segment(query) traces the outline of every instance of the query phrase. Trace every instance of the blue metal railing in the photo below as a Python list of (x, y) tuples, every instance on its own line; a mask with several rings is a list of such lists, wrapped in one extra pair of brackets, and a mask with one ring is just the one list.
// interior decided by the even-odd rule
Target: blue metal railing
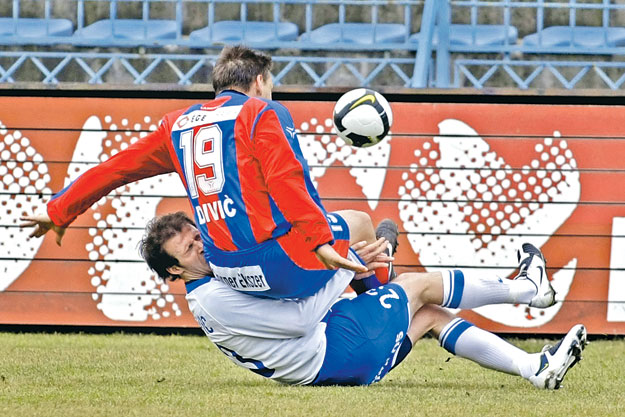
[[(625, 64), (610, 61), (625, 54), (625, 5), (605, 0), (418, 0), (43, 0), (36, 15), (19, 0), (12, 0), (0, 18), (0, 44), (13, 46), (68, 45), (74, 48), (53, 59), (49, 52), (0, 52), (0, 82), (15, 82), (22, 65), (35, 66), (43, 77), (42, 83), (56, 83), (65, 78), (56, 76), (71, 68), (90, 83), (106, 82), (96, 74), (102, 71), (98, 62), (104, 60), (112, 67), (121, 66), (137, 84), (149, 82), (151, 72), (167, 65), (174, 72), (169, 82), (186, 85), (197, 81), (187, 75), (187, 65), (202, 67), (195, 49), (216, 50), (229, 43), (244, 43), (259, 49), (271, 49), (281, 65), (276, 70), (280, 81), (289, 79), (289, 71), (296, 71), (312, 86), (328, 86), (339, 72), (351, 78), (344, 86), (359, 85), (375, 86), (388, 73), (399, 87), (426, 88), (472, 87), (485, 88), (507, 82), (506, 87), (531, 88), (548, 74), (562, 88), (575, 88), (593, 74), (600, 84), (598, 88), (620, 89), (623, 85), (621, 70), (625, 71)], [(82, 48), (135, 48), (140, 46), (154, 47), (153, 52), (125, 55), (121, 53), (86, 51)], [(177, 47), (184, 54), (177, 58), (159, 47)], [(258, 20), (258, 8), (263, 8), (263, 20)], [(98, 4), (108, 5), (104, 14)], [(228, 5), (232, 6), (225, 15), (222, 8)]]
[[(68, 22), (75, 23), (75, 31), (70, 34), (36, 36), (25, 36), (16, 31), (0, 36), (0, 45), (50, 45), (54, 44), (99, 47), (127, 47), (144, 46), (155, 47), (175, 45), (192, 48), (220, 47), (226, 42), (218, 27), (225, 21), (215, 10), (217, 5), (231, 4), (240, 6), (239, 21), (228, 20), (228, 30), (239, 33), (241, 40), (257, 48), (271, 49), (282, 48), (295, 48), (309, 50), (405, 50), (414, 51), (417, 45), (409, 39), (415, 6), (422, 6), (425, 0), (70, 0), (76, 6), (75, 15), (58, 16)], [(317, 35), (318, 30), (328, 23), (315, 24), (315, 12), (318, 7), (332, 7), (338, 14), (337, 25), (341, 36), (337, 41)], [(353, 40), (347, 36), (352, 29), (348, 26), (354, 23), (371, 25), (373, 32), (372, 42), (364, 42), (360, 39)], [(99, 17), (99, 21), (87, 23), (86, 3), (106, 3), (110, 6), (108, 16)], [(249, 5), (265, 5), (272, 8), (273, 18), (265, 22), (248, 19)], [(186, 20), (198, 21), (197, 16), (184, 16), (185, 9), (204, 7), (206, 20), (199, 26), (184, 30)], [(403, 27), (405, 36), (382, 42), (375, 42), (390, 24)], [(158, 4), (174, 7), (169, 18), (154, 19), (150, 17), (151, 6)], [(135, 6), (141, 17), (128, 21), (119, 17), (118, 8), (121, 4)], [(290, 21), (288, 16), (283, 16), (282, 9), (285, 4), (295, 7), (301, 7), (303, 18), (299, 21)], [(20, 16), (19, 0), (13, 0), (12, 16), (0, 16), (6, 22), (12, 19), (17, 27), (26, 20)], [(383, 6), (395, 8), (397, 17), (392, 22), (379, 22), (379, 8)], [(355, 7), (363, 10), (361, 15), (370, 15), (370, 19), (347, 20), (345, 7)], [(50, 7), (55, 0), (44, 0), (46, 11), (40, 22), (43, 26), (50, 18)], [(279, 32), (286, 23), (294, 29), (294, 35), (286, 38)], [(154, 35), (157, 27), (171, 24), (172, 30), (159, 36)], [(258, 24), (262, 33), (273, 36), (256, 37)], [(199, 36), (196, 32), (205, 29)]]
[[(208, 83), (206, 78), (199, 70), (205, 66), (214, 66), (218, 54), (148, 54), (112, 52), (105, 53), (77, 52), (42, 52), (6, 51), (1, 55), (10, 62), (0, 66), (0, 83), (15, 83), (21, 81), (18, 76), (19, 70), (27, 64), (33, 64), (38, 70), (38, 81), (44, 84), (59, 84), (59, 76), (64, 70), (73, 67), (75, 81), (91, 85), (108, 83), (115, 84), (118, 77), (132, 77), (132, 84), (141, 85), (152, 83), (150, 77), (157, 69), (167, 68), (174, 75), (163, 83), (186, 85)], [(400, 81), (395, 85), (410, 88), (414, 62), (414, 58), (397, 58), (390, 60), (384, 57), (374, 58), (342, 57), (321, 57), (279, 56), (272, 57), (275, 64), (273, 81), (276, 86), (284, 85), (286, 77), (292, 72), (298, 70), (305, 72), (307, 84), (316, 87), (326, 87), (331, 77), (343, 69), (353, 76), (353, 86), (374, 86), (381, 75), (391, 75)], [(370, 68), (364, 72), (360, 67), (364, 65)]]
[[(427, 0), (424, 10), (423, 28), (430, 28), (425, 23), (425, 14), (427, 10), (429, 21), (435, 23), (433, 30), (422, 31), (427, 39), (420, 41), (412, 86), (417, 88), (430, 87), (446, 88), (451, 87), (463, 87), (486, 88), (495, 75), (505, 73), (507, 80), (520, 89), (532, 88), (533, 83), (548, 71), (561, 88), (574, 89), (592, 74), (597, 76), (596, 88), (619, 89), (623, 84), (622, 75), (618, 74), (616, 80), (606, 74), (605, 69), (616, 71), (625, 71), (625, 64), (618, 62), (609, 62), (612, 56), (625, 56), (625, 22), (615, 25), (613, 12), (625, 12), (625, 4), (614, 4), (607, 0), (580, 3), (576, 0), (538, 0), (530, 2), (506, 0), (453, 0), (445, 1)], [(478, 18), (486, 10), (501, 10), (501, 19), (497, 22), (490, 21), (488, 25), (480, 24)], [(455, 16), (463, 16), (457, 11), (470, 8), (469, 22), (460, 23), (452, 21), (450, 9), (456, 10)], [(523, 77), (514, 72), (514, 68), (530, 71), (529, 76)], [(528, 27), (527, 20), (535, 15), (535, 27)], [(499, 58), (479, 58), (485, 54), (498, 54)], [(580, 12), (595, 14), (592, 19), (580, 16)], [(457, 39), (456, 33), (469, 33), (464, 39)], [(461, 54), (474, 54), (476, 58), (457, 57)], [(572, 58), (566, 55), (588, 56), (588, 59)], [(574, 73), (573, 77), (567, 76), (562, 72), (566, 70)], [(558, 22), (567, 17), (568, 25), (562, 25)], [(481, 75), (472, 72), (472, 68), (478, 68)], [(435, 59), (435, 65), (428, 64), (428, 59)], [(453, 81), (451, 74), (452, 68), (454, 72)]]

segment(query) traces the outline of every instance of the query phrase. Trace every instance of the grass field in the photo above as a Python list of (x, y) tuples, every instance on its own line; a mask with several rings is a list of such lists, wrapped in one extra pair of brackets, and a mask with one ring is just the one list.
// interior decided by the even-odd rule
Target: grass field
[[(487, 370), (465, 360), (453, 358), (430, 338), (418, 343), (404, 363), (378, 384), (368, 387), (293, 387), (280, 385), (233, 365), (202, 336), (168, 336), (125, 334), (96, 335), (86, 334), (22, 334), (0, 333), (0, 416), (125, 416), (362, 416), (625, 416), (625, 389), (624, 340), (602, 340), (592, 342), (585, 351), (584, 360), (569, 372), (562, 389), (550, 392), (537, 390), (520, 378)], [(545, 340), (511, 340), (523, 349), (540, 350)]]

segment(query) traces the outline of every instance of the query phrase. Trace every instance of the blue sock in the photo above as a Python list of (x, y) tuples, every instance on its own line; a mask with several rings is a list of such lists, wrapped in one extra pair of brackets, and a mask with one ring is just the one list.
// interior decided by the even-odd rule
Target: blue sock
[(530, 354), (510, 344), (496, 335), (479, 328), (460, 318), (455, 318), (443, 328), (439, 337), (439, 344), (454, 355), (474, 361), (484, 367), (515, 375), (519, 375), (526, 378), (535, 373), (540, 365), (540, 354)]
[(355, 292), (359, 295), (365, 292), (370, 289), (377, 288), (382, 285), (382, 284), (374, 274), (369, 277), (358, 280), (352, 280), (350, 285)]
[(464, 332), (474, 325), (460, 318), (455, 318), (449, 323), (445, 326), (443, 330), (439, 336), (439, 342), (441, 346), (449, 352), (455, 355), (457, 350), (455, 350), (458, 339)]

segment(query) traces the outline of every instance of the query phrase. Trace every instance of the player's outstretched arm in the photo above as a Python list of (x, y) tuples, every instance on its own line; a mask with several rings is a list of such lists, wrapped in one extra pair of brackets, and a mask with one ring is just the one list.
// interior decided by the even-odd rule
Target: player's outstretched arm
[(56, 234), (56, 241), (57, 245), (61, 246), (61, 242), (67, 228), (55, 225), (51, 220), (47, 214), (34, 214), (36, 215), (22, 217), (20, 218), (24, 223), (20, 224), (20, 227), (34, 227), (33, 231), (28, 237), (41, 237), (51, 230)]
[(364, 273), (368, 271), (368, 268), (358, 263), (353, 262), (339, 255), (330, 244), (327, 243), (317, 248), (315, 252), (318, 259), (324, 264), (327, 269), (334, 270), (340, 268), (351, 270), (357, 273)]

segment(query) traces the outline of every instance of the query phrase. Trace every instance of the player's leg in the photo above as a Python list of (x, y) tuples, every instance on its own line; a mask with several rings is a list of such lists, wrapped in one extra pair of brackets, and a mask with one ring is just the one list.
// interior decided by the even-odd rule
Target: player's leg
[(452, 354), (471, 360), (485, 367), (512, 374), (527, 377), (537, 372), (540, 362), (539, 354), (529, 354), (510, 344), (492, 333), (485, 331), (454, 315), (440, 306), (432, 305), (426, 305), (413, 315), (408, 333), (409, 338), (414, 342), (429, 333), (438, 338), (441, 345)]
[(471, 360), (484, 367), (511, 374), (520, 376), (527, 379), (539, 388), (554, 389), (558, 388), (567, 371), (581, 358), (581, 353), (586, 343), (586, 329), (581, 325), (574, 326), (558, 345), (542, 352), (529, 354), (491, 333), (479, 328), (438, 306), (426, 305), (414, 314), (408, 332), (408, 336), (413, 343), (429, 332), (438, 339), (441, 346), (454, 355)]
[(402, 274), (394, 281), (401, 285), (407, 292), (411, 300), (412, 311), (418, 311), (424, 304), (437, 304), (445, 307), (469, 309), (490, 304), (514, 304), (521, 303), (543, 308), (553, 305), (555, 293), (546, 275), (544, 258), (538, 249), (529, 244), (524, 244), (522, 249), (518, 252), (519, 258), (519, 275), (513, 280), (503, 279), (495, 274), (488, 274), (468, 269), (462, 270), (458, 269), (426, 273), (410, 273)]
[(356, 243), (364, 241), (368, 243), (373, 243), (376, 239), (375, 233), (372, 221), (369, 215), (365, 212), (354, 210), (338, 210), (340, 211), (332, 212), (341, 216), (345, 221), (349, 227), (350, 241), (350, 246)]

